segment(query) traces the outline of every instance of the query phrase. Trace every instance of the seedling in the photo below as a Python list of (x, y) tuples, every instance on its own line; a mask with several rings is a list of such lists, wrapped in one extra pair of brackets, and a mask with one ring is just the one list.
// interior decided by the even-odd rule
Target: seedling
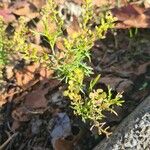
[[(105, 35), (108, 30), (114, 27), (114, 23), (115, 19), (110, 12), (106, 12), (106, 13), (100, 16), (96, 16), (95, 12), (92, 4), (92, 0), (85, 0), (85, 4), (81, 6), (82, 11), (81, 15), (77, 18), (79, 26), (79, 32), (75, 32), (66, 36), (63, 34), (66, 26), (64, 21), (59, 14), (59, 11), (57, 10), (57, 6), (53, 0), (48, 0), (46, 5), (43, 9), (41, 13), (41, 20), (43, 24), (43, 30), (39, 34), (45, 37), (50, 46), (51, 54), (45, 53), (40, 57), (38, 57), (37, 49), (32, 49), (30, 44), (28, 41), (28, 34), (29, 30), (26, 24), (25, 19), (21, 17), (19, 20), (19, 24), (15, 31), (13, 36), (10, 37), (10, 46), (8, 47), (9, 51), (13, 50), (12, 53), (20, 53), (24, 59), (28, 59), (34, 61), (39, 61), (48, 66), (55, 71), (57, 78), (65, 81), (68, 86), (64, 93), (65, 96), (69, 97), (71, 104), (75, 114), (81, 117), (84, 122), (89, 121), (91, 126), (99, 127), (99, 134), (104, 133), (108, 134), (107, 132), (107, 128), (103, 129), (103, 123), (101, 123), (101, 119), (104, 118), (103, 111), (109, 111), (117, 115), (113, 108), (114, 104), (120, 106), (123, 102), (121, 93), (119, 93), (114, 97), (112, 97), (111, 88), (108, 87), (108, 92), (104, 92), (102, 88), (94, 89), (94, 85), (98, 82), (100, 76), (91, 81), (89, 88), (85, 82), (85, 78), (93, 74), (93, 70), (88, 64), (91, 60), (91, 49), (97, 39), (101, 39), (105, 38)], [(0, 28), (1, 35), (0, 36), (0, 59), (3, 66), (5, 63), (5, 56), (6, 56), (3, 39), (3, 36), (5, 28)], [(64, 50), (57, 49), (55, 45), (59, 38), (63, 42)], [(99, 22), (94, 28), (92, 23), (94, 22), (95, 16), (98, 18)], [(35, 30), (34, 33), (38, 33)], [(0, 21), (0, 26), (2, 25)], [(87, 89), (87, 91), (84, 90)]]
[[(99, 79), (99, 75), (95, 80), (92, 80), (89, 89), (85, 95), (84, 88), (88, 86), (84, 83), (84, 79), (88, 76), (94, 73), (93, 72), (91, 67), (87, 65), (87, 60), (91, 61), (91, 49), (94, 44), (94, 40), (106, 38), (104, 37), (108, 29), (113, 28), (115, 19), (109, 12), (99, 18), (99, 25), (96, 25), (93, 29), (92, 24), (93, 19), (94, 21), (94, 11), (93, 6), (91, 0), (86, 0), (86, 4), (82, 6), (82, 13), (79, 20), (79, 27), (80, 32), (76, 32), (73, 34), (66, 36), (63, 35), (64, 22), (59, 16), (57, 10), (56, 12), (56, 7), (55, 3), (51, 0), (49, 1), (46, 8), (52, 11), (46, 11), (47, 9), (43, 11), (44, 15), (43, 22), (45, 28), (42, 34), (47, 38), (52, 50), (52, 55), (50, 55), (51, 67), (57, 72), (57, 77), (61, 80), (65, 80), (68, 85), (68, 87), (64, 93), (65, 96), (68, 96), (71, 101), (71, 106), (73, 109), (75, 114), (81, 117), (85, 123), (88, 119), (93, 127), (99, 125), (99, 134), (102, 132), (107, 133), (107, 129), (103, 129), (100, 122), (103, 117), (104, 119), (103, 111), (109, 111), (117, 115), (115, 111), (113, 110), (113, 106), (116, 105), (120, 106), (124, 100), (121, 100), (122, 95), (118, 93), (114, 98), (112, 98), (111, 89), (112, 88), (108, 88), (108, 94), (101, 89), (94, 89), (94, 85), (96, 84)], [(65, 50), (60, 52), (56, 50), (54, 46), (58, 38), (62, 39)], [(49, 28), (49, 21), (55, 27), (53, 31)], [(61, 55), (61, 57), (57, 57)]]

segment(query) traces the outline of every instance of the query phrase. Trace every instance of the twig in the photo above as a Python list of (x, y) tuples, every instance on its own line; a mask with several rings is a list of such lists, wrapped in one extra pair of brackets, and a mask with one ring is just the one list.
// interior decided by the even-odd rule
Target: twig
[(9, 136), (9, 138), (0, 146), (0, 150), (2, 150), (14, 137), (18, 135), (18, 132), (14, 133), (13, 135)]

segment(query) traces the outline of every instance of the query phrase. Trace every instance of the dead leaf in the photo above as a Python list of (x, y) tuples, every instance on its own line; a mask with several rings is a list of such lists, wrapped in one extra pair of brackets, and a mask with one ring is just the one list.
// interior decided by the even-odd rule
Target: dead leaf
[[(42, 80), (44, 81), (40, 81), (40, 85), (33, 91), (32, 92), (27, 94), (25, 98), (25, 106), (27, 106), (29, 108), (43, 108), (47, 107), (47, 101), (45, 96), (48, 92), (49, 91), (50, 91), (57, 87), (60, 83), (60, 81), (56, 80)], [(47, 85), (46, 86), (46, 87), (43, 86)]]
[[(50, 18), (46, 21), (48, 21), (49, 29), (49, 33), (54, 33), (57, 29), (56, 23), (52, 22)], [(38, 21), (37, 27), (37, 31), (42, 33), (43, 32), (45, 27), (44, 28), (44, 24), (42, 20), (39, 22)]]
[(34, 64), (26, 66), (21, 70), (16, 70), (15, 76), (16, 82), (17, 85), (25, 89), (30, 86), (30, 83), (32, 86), (32, 81), (33, 83), (36, 79), (36, 76), (34, 75), (39, 75), (39, 79), (41, 80), (45, 79), (49, 79), (53, 74), (53, 71), (46, 67), (37, 63), (32, 63)]
[(34, 109), (42, 108), (46, 108), (47, 104), (47, 102), (44, 94), (46, 94), (41, 91), (43, 90), (38, 90), (33, 92), (32, 92), (26, 96), (25, 103), (26, 106)]
[(148, 63), (145, 63), (139, 66), (137, 71), (136, 74), (139, 75), (146, 73), (147, 71), (148, 66), (150, 66), (150, 62), (146, 62)]
[(54, 0), (57, 5), (64, 4), (65, 2), (65, 0)]
[(59, 49), (65, 51), (63, 50), (67, 50), (66, 49), (64, 45), (64, 42), (62, 38), (58, 38), (56, 42), (56, 47)]
[(37, 89), (26, 95), (25, 100), (25, 106), (28, 108), (36, 109), (41, 108), (46, 108), (47, 106), (47, 101), (45, 97), (45, 96), (48, 92), (50, 88), (49, 86), (45, 87), (44, 86), (45, 84), (49, 84), (48, 82), (44, 81), (43, 82), (38, 88), (39, 89)]
[(30, 116), (28, 111), (26, 107), (20, 107), (16, 108), (15, 111), (14, 109), (12, 113), (12, 117), (15, 121), (24, 122), (29, 121), (30, 120)]
[(40, 80), (47, 79), (49, 79), (52, 75), (54, 72), (54, 71), (49, 69), (49, 68), (42, 66), (41, 68), (40, 66), (38, 73), (39, 71), (40, 76)]
[(105, 83), (103, 84), (108, 85), (114, 90), (116, 90), (116, 88), (119, 84), (119, 83), (123, 81), (123, 79), (118, 77), (108, 76), (103, 77), (101, 78), (100, 83)]
[(29, 82), (32, 82), (30, 81), (34, 80), (35, 75), (37, 68), (38, 70), (39, 65), (37, 64), (32, 64), (34, 65), (27, 66), (22, 70), (21, 71), (17, 70), (15, 74), (16, 82), (17, 85), (23, 87), (21, 88), (25, 88)]
[(9, 9), (5, 8), (6, 9), (0, 9), (0, 16), (4, 17), (3, 18), (5, 23), (9, 23), (15, 21), (16, 18), (15, 17)]
[(15, 4), (11, 6), (10, 9), (13, 14), (20, 16), (24, 16), (30, 19), (32, 19), (39, 16), (39, 14), (36, 9), (36, 8), (33, 4), (26, 1), (18, 1), (14, 3)]
[(6, 78), (10, 80), (14, 75), (13, 67), (14, 68), (12, 65), (9, 65), (5, 67), (5, 70)]
[(69, 36), (73, 36), (81, 31), (80, 26), (79, 28), (79, 24), (76, 17), (73, 17), (73, 22), (71, 22), (71, 23), (67, 28), (67, 32)]
[[(149, 9), (145, 9), (144, 7), (139, 6), (135, 4), (129, 4), (129, 5), (121, 7), (122, 8), (115, 8), (111, 10), (112, 14), (118, 19), (117, 23), (120, 23), (118, 24), (120, 25), (116, 24), (116, 28), (121, 28), (121, 27), (123, 28), (128, 27), (145, 28), (150, 27), (150, 14), (149, 16), (150, 11)], [(122, 27), (121, 25), (122, 23)]]
[(84, 4), (86, 2), (83, 0), (73, 0), (73, 2), (79, 5)]
[(116, 90), (118, 92), (130, 92), (132, 90), (133, 86), (133, 82), (131, 80), (118, 77), (114, 76), (105, 76), (107, 77), (102, 77), (100, 81), (100, 83), (104, 83), (107, 87), (109, 84), (110, 88), (113, 88), (111, 89)]
[[(114, 0), (93, 0), (93, 5), (96, 5), (97, 7), (108, 6), (114, 7), (116, 5), (116, 1)], [(122, 1), (121, 0), (121, 2), (122, 2)]]
[(31, 55), (33, 51), (36, 50), (37, 54), (38, 57), (39, 55), (39, 57), (44, 54), (47, 53), (49, 53), (49, 50), (47, 48), (43, 47), (38, 44), (30, 43), (30, 49), (32, 49), (28, 51), (31, 52)]
[(14, 131), (18, 129), (21, 125), (20, 121), (18, 121), (14, 120), (11, 127), (12, 131)]
[(46, 1), (44, 0), (27, 0), (34, 5), (37, 9), (41, 9), (46, 3)]
[(70, 141), (63, 139), (59, 138), (61, 139), (57, 139), (55, 143), (54, 149), (57, 150), (72, 150), (74, 146), (74, 143), (71, 141)]
[(133, 84), (134, 84), (131, 80), (125, 79), (118, 85), (117, 89), (116, 87), (117, 92), (123, 92), (127, 93), (131, 91), (133, 88)]
[(14, 89), (16, 88), (13, 88), (11, 89), (7, 92), (5, 91), (6, 92), (1, 92), (0, 95), (0, 107), (9, 101), (10, 103), (12, 100), (13, 96), (17, 93), (19, 92)]
[(6, 101), (4, 96), (2, 95), (0, 95), (0, 107), (1, 107), (8, 101)]

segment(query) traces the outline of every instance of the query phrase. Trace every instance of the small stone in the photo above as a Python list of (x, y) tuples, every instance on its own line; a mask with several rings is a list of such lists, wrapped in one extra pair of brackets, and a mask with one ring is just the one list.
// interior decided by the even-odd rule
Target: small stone
[(40, 127), (42, 124), (42, 120), (41, 120), (37, 118), (33, 118), (31, 121), (31, 130), (32, 134), (38, 134), (40, 131)]
[(128, 148), (132, 147), (132, 143), (131, 145), (130, 141), (126, 142), (128, 143), (124, 143), (124, 147), (127, 148)]
[(132, 145), (134, 148), (137, 144), (137, 140), (133, 139), (132, 144)]
[(57, 92), (52, 94), (51, 97), (51, 101), (52, 103), (61, 105), (62, 104), (63, 96), (61, 92), (59, 91)]

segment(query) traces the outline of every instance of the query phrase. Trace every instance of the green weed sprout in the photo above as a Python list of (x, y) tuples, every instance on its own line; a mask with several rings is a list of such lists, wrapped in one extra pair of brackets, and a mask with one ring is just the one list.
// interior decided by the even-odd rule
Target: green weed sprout
[[(44, 31), (39, 34), (45, 36), (50, 45), (52, 52), (50, 56), (50, 60), (51, 68), (55, 70), (57, 76), (60, 80), (64, 80), (68, 84), (68, 88), (64, 92), (64, 96), (68, 96), (71, 101), (71, 105), (76, 115), (81, 116), (82, 120), (85, 121), (90, 120), (92, 126), (99, 126), (99, 134), (102, 132), (108, 134), (107, 129), (102, 129), (103, 124), (100, 123), (101, 119), (104, 118), (103, 111), (109, 111), (116, 114), (117, 113), (113, 110), (113, 106), (116, 105), (120, 106), (123, 102), (121, 99), (122, 95), (118, 93), (113, 99), (112, 97), (111, 90), (112, 89), (108, 88), (108, 94), (101, 89), (96, 89), (98, 90), (93, 89), (94, 85), (95, 85), (99, 78), (98, 76), (90, 85), (89, 90), (85, 95), (83, 88), (87, 86), (84, 82), (84, 79), (92, 74), (93, 74), (93, 69), (88, 65), (87, 61), (91, 61), (91, 53), (90, 51), (96, 40), (105, 38), (105, 35), (108, 30), (114, 27), (114, 21), (116, 21), (112, 14), (108, 12), (104, 15), (99, 18), (99, 24), (92, 28), (92, 23), (94, 19), (94, 11), (93, 6), (91, 0), (85, 0), (85, 5), (81, 6), (83, 11), (81, 17), (80, 15), (79, 24), (80, 32), (76, 32), (71, 35), (65, 36), (63, 35), (64, 21), (59, 17), (59, 13), (56, 9), (57, 7), (53, 0), (48, 0), (46, 7), (42, 11), (43, 15), (42, 19), (44, 27)], [(55, 49), (55, 45), (58, 38), (62, 39), (65, 50), (60, 52)], [(49, 27), (51, 23), (51, 28)], [(61, 57), (58, 56), (61, 54)]]
[(46, 37), (47, 38), (47, 42), (49, 42), (52, 52), (53, 56), (55, 55), (55, 45), (56, 41), (60, 35), (61, 37), (63, 33), (62, 31), (63, 21), (64, 20), (61, 20), (58, 16), (58, 11), (56, 10), (57, 6), (53, 0), (48, 0), (47, 3), (47, 4), (43, 9), (41, 13), (42, 17), (42, 21), (44, 26), (44, 32), (40, 33), (42, 35)]
[[(60, 17), (54, 0), (48, 0), (46, 5), (43, 9), (41, 13), (41, 20), (43, 24), (44, 30), (39, 34), (45, 37), (50, 46), (51, 54), (44, 53), (40, 58), (38, 55), (38, 49), (32, 49), (31, 45), (28, 41), (28, 34), (29, 30), (26, 24), (25, 18), (19, 18), (19, 24), (14, 33), (10, 38), (8, 47), (6, 43), (6, 49), (5, 44), (8, 40), (2, 37), (6, 37), (5, 35), (5, 28), (2, 21), (0, 21), (0, 64), (5, 65), (6, 63), (7, 54), (8, 50), (15, 54), (21, 54), (22, 57), (28, 60), (38, 61), (39, 60), (45, 64), (55, 71), (56, 75), (60, 80), (64, 80), (68, 86), (64, 93), (71, 101), (71, 106), (73, 109), (75, 114), (81, 117), (83, 121), (90, 121), (91, 126), (99, 127), (99, 134), (104, 133), (108, 134), (107, 132), (107, 128), (103, 129), (103, 125), (101, 122), (102, 118), (104, 118), (103, 111), (109, 111), (116, 114), (113, 108), (114, 104), (119, 106), (123, 103), (120, 92), (114, 97), (112, 97), (111, 90), (112, 89), (108, 88), (108, 93), (104, 92), (101, 88), (97, 89), (94, 89), (94, 85), (96, 84), (99, 79), (99, 75), (96, 79), (92, 80), (88, 89), (85, 93), (84, 89), (88, 87), (87, 86), (83, 79), (93, 74), (93, 70), (88, 64), (91, 60), (91, 49), (97, 39), (101, 39), (105, 38), (105, 35), (108, 30), (114, 27), (114, 21), (116, 20), (110, 12), (106, 12), (103, 16), (99, 17), (99, 24), (94, 27), (92, 26), (95, 16), (94, 9), (92, 4), (92, 0), (85, 0), (86, 3), (82, 6), (82, 13), (79, 20), (79, 32), (76, 32), (70, 35), (66, 36), (63, 33), (65, 26), (65, 21)], [(56, 49), (56, 41), (61, 38), (63, 42), (64, 50)], [(38, 33), (35, 30), (34, 33)]]
[(5, 46), (6, 42), (5, 44), (6, 40), (6, 35), (5, 31), (6, 27), (5, 26), (2, 18), (0, 18), (0, 65), (5, 65), (7, 62), (7, 54), (5, 48)]
[(11, 48), (14, 54), (15, 53), (21, 55), (22, 55), (22, 57), (26, 60), (36, 61), (39, 60), (37, 52), (38, 50), (36, 48), (32, 48), (30, 43), (26, 40), (28, 40), (29, 28), (27, 26), (26, 19), (24, 17), (20, 17), (18, 21), (18, 25), (16, 29), (15, 30), (14, 34), (11, 38)]
[(78, 115), (76, 116), (81, 116), (82, 119), (85, 123), (88, 119), (92, 125), (91, 130), (93, 127), (97, 127), (98, 128), (98, 132), (99, 134), (104, 133), (108, 136), (109, 134), (108, 130), (107, 132), (108, 127), (104, 128), (102, 128), (103, 123), (101, 123), (101, 120), (105, 117), (103, 113), (104, 111), (108, 111), (117, 115), (113, 108), (115, 105), (120, 106), (121, 106), (124, 101), (122, 99), (122, 95), (123, 94), (119, 93), (114, 97), (112, 97), (111, 87), (108, 87), (108, 93), (104, 92), (103, 89), (99, 88), (95, 90), (94, 87), (94, 86), (97, 82), (98, 81), (100, 76), (98, 76), (93, 80), (90, 83), (88, 91), (85, 95), (79, 88), (84, 84), (82, 83), (84, 78), (83, 73), (81, 70), (76, 70), (73, 74), (73, 79), (69, 81), (69, 85), (67, 90), (64, 92), (64, 96), (68, 96), (70, 98), (72, 107), (74, 111), (74, 114)]
[(6, 27), (2, 18), (0, 18), (0, 81), (2, 81), (2, 71), (3, 67), (7, 64), (8, 61), (6, 48), (7, 42), (8, 41), (5, 31)]

